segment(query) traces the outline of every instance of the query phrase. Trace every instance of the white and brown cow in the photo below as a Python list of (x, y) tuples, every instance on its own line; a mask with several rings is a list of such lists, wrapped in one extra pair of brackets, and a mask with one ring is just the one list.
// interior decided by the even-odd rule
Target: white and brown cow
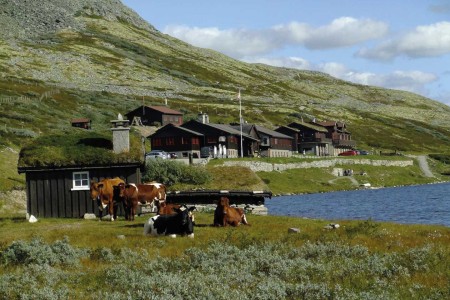
[(155, 182), (151, 182), (149, 183), (141, 184), (137, 184), (136, 186), (138, 190), (138, 201), (142, 204), (149, 204), (152, 211), (155, 211), (155, 207), (158, 207), (159, 203), (166, 201), (166, 186), (163, 184)]

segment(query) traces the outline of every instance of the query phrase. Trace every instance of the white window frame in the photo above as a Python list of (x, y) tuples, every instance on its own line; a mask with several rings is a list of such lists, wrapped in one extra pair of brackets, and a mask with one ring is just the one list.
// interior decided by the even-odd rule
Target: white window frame
[[(72, 175), (72, 189), (70, 190), (75, 191), (90, 190), (90, 188), (89, 171), (80, 171), (78, 172), (73, 172)], [(77, 181), (81, 181), (81, 185), (76, 186)], [(86, 181), (86, 184), (84, 185), (83, 186), (83, 181)], [(81, 177), (77, 178), (75, 178), (79, 175), (81, 175)], [(83, 175), (87, 175), (85, 177), (85, 179)]]

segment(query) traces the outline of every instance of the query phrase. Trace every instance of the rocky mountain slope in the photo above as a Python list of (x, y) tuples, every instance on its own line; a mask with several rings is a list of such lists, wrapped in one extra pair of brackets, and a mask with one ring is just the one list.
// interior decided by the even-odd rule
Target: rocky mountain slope
[(214, 51), (197, 48), (159, 32), (118, 0), (87, 0), (77, 1), (53, 0), (35, 1), (27, 0), (15, 1), (0, 0), (0, 112), (0, 132), (3, 145), (20, 145), (27, 139), (51, 131), (69, 129), (69, 119), (76, 117), (87, 117), (93, 119), (95, 127), (107, 127), (111, 119), (119, 113), (125, 113), (143, 102), (147, 104), (162, 104), (166, 98), (170, 107), (184, 112), (187, 119), (193, 117), (200, 111), (207, 111), (213, 122), (238, 122), (236, 92), (241, 88), (245, 121), (273, 127), (303, 118), (332, 119), (345, 121), (360, 145), (372, 148), (420, 151), (444, 151), (450, 148), (450, 106), (411, 93), (349, 83), (319, 72), (303, 71), (239, 62)]

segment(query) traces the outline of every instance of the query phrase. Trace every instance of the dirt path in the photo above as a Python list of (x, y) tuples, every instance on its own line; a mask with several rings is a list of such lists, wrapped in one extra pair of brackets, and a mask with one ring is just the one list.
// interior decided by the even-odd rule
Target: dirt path
[(428, 164), (427, 157), (426, 155), (421, 155), (416, 157), (418, 161), (420, 169), (421, 169), (424, 175), (424, 176), (429, 177), (434, 177), (434, 176), (430, 169)]

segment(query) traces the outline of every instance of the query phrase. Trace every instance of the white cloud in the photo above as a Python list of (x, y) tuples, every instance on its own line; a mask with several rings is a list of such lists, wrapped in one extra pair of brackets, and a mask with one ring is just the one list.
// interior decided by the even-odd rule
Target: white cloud
[(164, 32), (179, 39), (198, 47), (213, 49), (236, 58), (237, 58), (247, 55), (257, 55), (270, 52), (279, 47), (271, 38), (266, 36), (262, 31), (240, 30), (221, 30), (215, 27), (205, 28), (181, 26), (174, 25), (176, 26), (167, 26), (164, 30)]
[(384, 60), (389, 60), (395, 58), (393, 57), (404, 55), (410, 57), (425, 57), (445, 55), (450, 53), (450, 22), (440, 22), (426, 26), (418, 26), (412, 31), (400, 37), (400, 38), (387, 41), (372, 49), (362, 49), (357, 54), (358, 56), (371, 59)]
[(181, 26), (167, 26), (163, 32), (196, 46), (213, 49), (236, 58), (241, 58), (245, 56), (267, 54), (275, 50), (294, 45), (303, 46), (310, 49), (326, 49), (350, 46), (369, 40), (380, 38), (386, 34), (388, 27), (385, 23), (368, 19), (358, 19), (347, 17), (343, 17), (334, 20), (329, 24), (325, 26), (314, 28), (304, 23), (292, 22), (288, 24), (278, 25), (268, 29), (257, 30), (241, 29), (235, 29), (221, 30), (215, 27), (209, 28), (205, 28)]
[(342, 17), (332, 21), (329, 25), (317, 28), (311, 31), (309, 37), (305, 41), (305, 47), (312, 49), (323, 49), (340, 47), (351, 46), (370, 40), (381, 38), (388, 32), (388, 27), (385, 23), (368, 19), (360, 19), (360, 20), (348, 17)]

